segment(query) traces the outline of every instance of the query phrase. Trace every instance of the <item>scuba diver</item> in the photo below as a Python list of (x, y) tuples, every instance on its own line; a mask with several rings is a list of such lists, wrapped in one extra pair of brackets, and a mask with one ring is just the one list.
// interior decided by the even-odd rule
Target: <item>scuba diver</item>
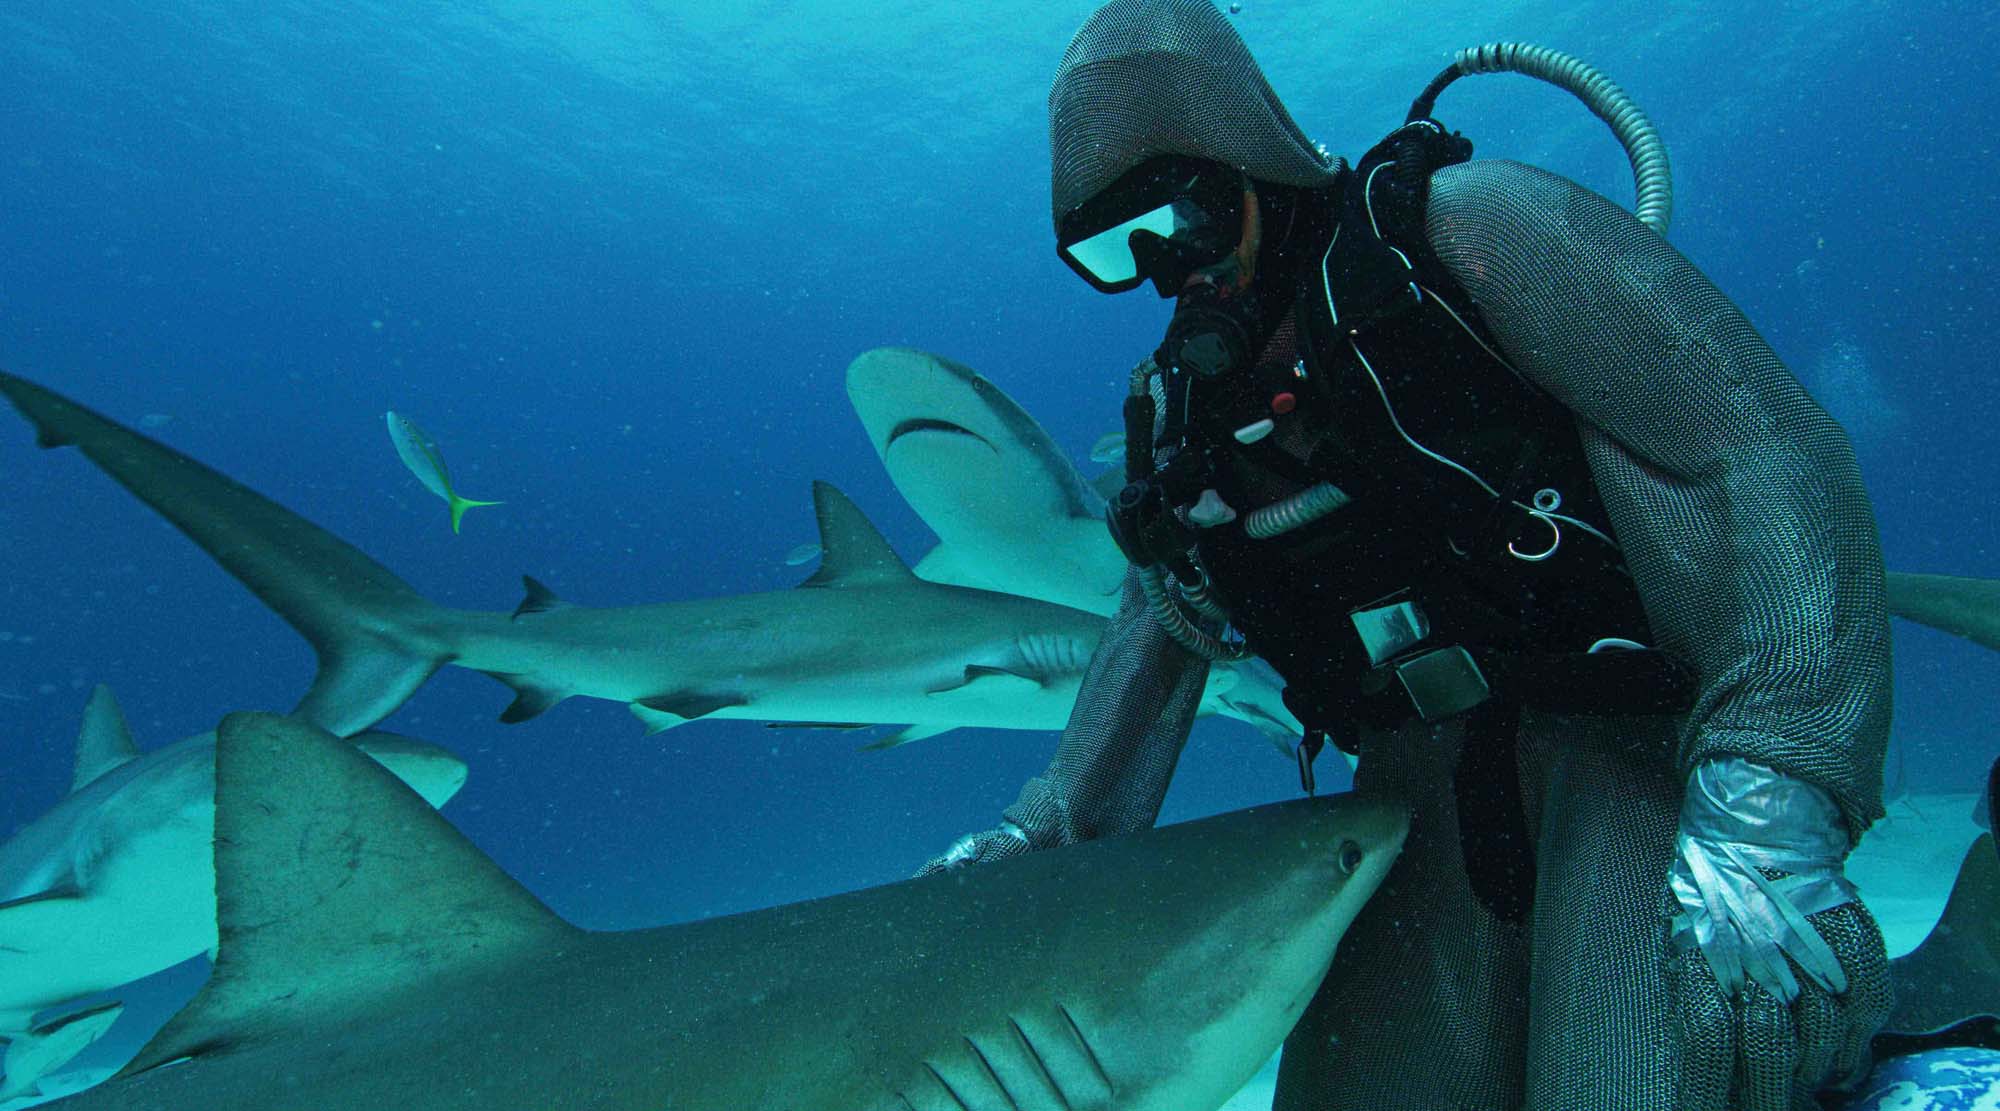
[[(1338, 961), (1283, 1047), (1275, 1108), (1785, 1109), (1812, 1106), (1813, 1092), (1856, 1080), (1891, 1002), (1881, 932), (1841, 872), (1849, 848), (1878, 816), (1890, 705), (1889, 631), (1877, 531), (1847, 435), (1808, 395), (1736, 306), (1663, 237), (1672, 199), (1663, 145), (1623, 92), (1576, 58), (1512, 43), (1467, 50), (1420, 97), (1406, 122), (1351, 167), (1308, 142), (1211, 0), (1111, 0), (1087, 20), (1064, 55), (1049, 96), (1054, 227), (1060, 258), (1100, 292), (1152, 287), (1175, 305), (1161, 345), (1131, 374), (1124, 486), (1107, 517), (1132, 568), (1048, 771), (1028, 783), (997, 828), (963, 838), (926, 873), (1148, 827), (1156, 819), (1212, 660), (1257, 653), (1279, 670), (1305, 732), (1297, 751), (1305, 789), (1324, 743), (1358, 755), (1357, 789), (1400, 795), (1414, 813), (1397, 869), (1347, 933)], [(1636, 216), (1563, 177), (1518, 162), (1470, 160), (1470, 143), (1431, 118), (1436, 95), (1461, 74), (1523, 72), (1570, 89), (1611, 125), (1631, 156), (1639, 191)]]

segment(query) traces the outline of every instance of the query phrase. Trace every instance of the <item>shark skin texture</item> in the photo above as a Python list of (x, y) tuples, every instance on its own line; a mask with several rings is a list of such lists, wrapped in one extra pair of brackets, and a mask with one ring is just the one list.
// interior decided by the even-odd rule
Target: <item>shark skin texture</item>
[(1889, 571), (1886, 577), (1888, 607), (1893, 615), (1963, 637), (1990, 649), (2000, 651), (2000, 580)]
[[(850, 402), (898, 492), (941, 541), (913, 566), (919, 578), (1010, 593), (1110, 616), (1116, 608), (1127, 561), (1110, 538), (1105, 521), (1106, 500), (1030, 414), (990, 380), (951, 359), (909, 348), (878, 348), (853, 359), (844, 380)], [(1282, 701), (1283, 680), (1262, 660), (1215, 665), (1204, 693), (1203, 712), (1225, 714), (1253, 725), (1280, 748), (1288, 761), (1303, 728)]]
[[(35, 1023), (35, 1015), (163, 970), (215, 948), (213, 840), (215, 734), (201, 734), (142, 754), (134, 743), (110, 690), (100, 684), (89, 702), (78, 741), (72, 790), (64, 799), (0, 845), (0, 1038), (9, 1041), (0, 1100), (28, 1093), (42, 1074), (57, 1068), (108, 1030), (118, 1014), (99, 1008)], [(444, 805), (466, 781), (466, 764), (442, 748), (392, 734), (364, 733), (350, 742), (418, 792), (432, 807)]]
[(379, 765), (297, 718), (236, 713), (222, 722), (217, 743), (215, 858), (220, 945), (211, 982), (115, 1079), (50, 1106), (76, 1111), (248, 1111), (282, 1107), (620, 1111), (778, 1109), (1196, 1111), (1220, 1106), (1276, 1049), (1332, 964), (1337, 940), (1398, 855), (1408, 822), (1399, 804), (1349, 795), (1303, 799), (783, 907), (649, 930), (593, 934), (565, 924)]
[(899, 493), (941, 541), (914, 567), (921, 577), (1037, 598), (1109, 616), (1116, 608), (1126, 563), (1105, 528), (1105, 503), (1035, 419), (997, 386), (969, 368), (939, 356), (902, 347), (868, 350), (850, 363), (844, 380), (849, 400)]
[(707, 716), (786, 722), (903, 724), (923, 734), (960, 726), (1060, 730), (1105, 621), (1094, 614), (1021, 597), (925, 582), (911, 573), (865, 516), (830, 484), (813, 485), (824, 554), (820, 569), (797, 590), (606, 609), (570, 605), (530, 578), (525, 599), (511, 614), (452, 610), (433, 604), (372, 559), (314, 524), (182, 454), (17, 376), (0, 374), (0, 391), (31, 420), (43, 447), (73, 446), (181, 530), (307, 639), (318, 655), (319, 672), (296, 712), (337, 735), (350, 735), (383, 720), (445, 663), (487, 673), (516, 693), (502, 720), (526, 721), (571, 696), (625, 701), (651, 732)]

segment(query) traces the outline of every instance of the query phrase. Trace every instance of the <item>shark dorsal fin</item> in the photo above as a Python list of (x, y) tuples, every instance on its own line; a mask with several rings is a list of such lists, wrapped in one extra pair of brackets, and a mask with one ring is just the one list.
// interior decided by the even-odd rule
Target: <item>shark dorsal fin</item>
[(570, 606), (551, 589), (534, 577), (523, 575), (524, 598), (512, 613), (510, 620), (517, 620), (525, 615), (549, 612)]
[(71, 792), (80, 790), (112, 770), (138, 757), (139, 753), (118, 703), (107, 685), (99, 683), (86, 706), (78, 738)]
[(847, 496), (829, 483), (815, 480), (813, 487), (815, 509), (820, 532), (822, 553), (819, 570), (800, 585), (810, 587), (829, 587), (865, 583), (899, 582), (914, 579), (913, 575), (879, 531)]
[(219, 944), (213, 972), (203, 991), (155, 1036), (121, 1075), (128, 1075), (206, 1051), (354, 1018), (398, 994), (421, 992), (429, 982), (469, 975), (488, 962), (518, 960), (524, 951), (561, 945), (580, 932), (563, 922), (388, 771), (349, 744), (297, 719), (239, 712), (223, 719), (216, 746), (215, 859)]

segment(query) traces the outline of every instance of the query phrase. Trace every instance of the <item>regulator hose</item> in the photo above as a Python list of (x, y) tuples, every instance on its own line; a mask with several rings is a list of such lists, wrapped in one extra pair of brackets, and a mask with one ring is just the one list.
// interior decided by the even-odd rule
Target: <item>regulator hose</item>
[(1664, 237), (1671, 218), (1673, 190), (1666, 147), (1654, 125), (1628, 94), (1595, 68), (1566, 53), (1526, 43), (1495, 42), (1459, 51), (1453, 63), (1442, 71), (1413, 102), (1406, 123), (1429, 117), (1439, 94), (1454, 81), (1468, 74), (1510, 72), (1537, 78), (1572, 93), (1609, 126), (1628, 155), (1635, 180), (1636, 195), (1634, 211), (1638, 219)]

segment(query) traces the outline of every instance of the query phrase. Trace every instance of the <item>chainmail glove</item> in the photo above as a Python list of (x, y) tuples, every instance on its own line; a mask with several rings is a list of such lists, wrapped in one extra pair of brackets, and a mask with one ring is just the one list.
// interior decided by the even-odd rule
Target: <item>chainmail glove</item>
[(973, 864), (990, 863), (1026, 853), (1031, 847), (1025, 832), (1012, 821), (1003, 821), (997, 829), (962, 836), (942, 854), (926, 862), (914, 875), (920, 877)]
[(1671, 921), (1667, 977), (1683, 1048), (1682, 1107), (1744, 1111), (1805, 1111), (1817, 1108), (1814, 1091), (1855, 1081), (1868, 1064), (1869, 1041), (1889, 1014), (1891, 1000), (1885, 951), (1879, 928), (1841, 871), (1850, 844), (1839, 810), (1825, 791), (1760, 765), (1733, 757), (1704, 761), (1689, 778), (1666, 900)]
[(1175, 643), (1153, 615), (1137, 572), (1127, 569), (1119, 608), (1103, 635), (1087, 669), (1073, 710), (1047, 771), (1027, 783), (996, 829), (967, 836), (921, 868), (919, 876), (966, 864), (990, 862), (1027, 852), (1146, 829), (1155, 822), (1199, 702), (1209, 665)]

